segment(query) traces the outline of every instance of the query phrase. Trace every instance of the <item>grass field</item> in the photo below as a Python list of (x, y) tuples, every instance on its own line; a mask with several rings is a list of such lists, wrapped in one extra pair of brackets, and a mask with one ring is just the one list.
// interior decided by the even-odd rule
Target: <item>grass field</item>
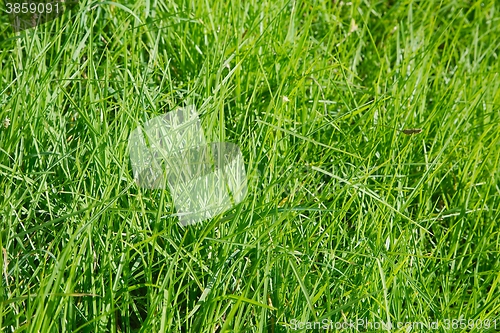
[[(500, 330), (500, 4), (496, 1), (352, 1), (250, 0), (231, 2), (160, 1), (84, 2), (49, 23), (15, 33), (5, 12), (0, 17), (0, 269), (0, 332), (245, 332), (342, 331), (441, 332), (494, 332)], [(249, 180), (247, 198), (231, 210), (197, 225), (179, 226), (169, 190), (139, 188), (134, 180), (128, 150), (129, 132), (149, 119), (187, 105), (196, 105), (208, 140), (236, 143), (243, 153)]]

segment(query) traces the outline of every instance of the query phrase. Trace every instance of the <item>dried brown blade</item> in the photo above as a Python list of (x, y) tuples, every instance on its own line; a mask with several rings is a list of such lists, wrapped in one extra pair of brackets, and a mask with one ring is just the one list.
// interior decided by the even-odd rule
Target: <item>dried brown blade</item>
[(415, 128), (411, 129), (406, 129), (402, 130), (403, 133), (407, 135), (410, 135), (417, 134), (422, 132), (422, 129), (420, 128)]

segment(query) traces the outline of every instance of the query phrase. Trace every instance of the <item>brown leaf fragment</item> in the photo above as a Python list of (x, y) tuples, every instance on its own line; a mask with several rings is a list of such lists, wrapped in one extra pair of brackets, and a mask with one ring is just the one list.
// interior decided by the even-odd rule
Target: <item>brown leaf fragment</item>
[(422, 129), (420, 128), (414, 128), (410, 129), (406, 129), (402, 130), (403, 133), (407, 135), (411, 135), (421, 133), (422, 131)]

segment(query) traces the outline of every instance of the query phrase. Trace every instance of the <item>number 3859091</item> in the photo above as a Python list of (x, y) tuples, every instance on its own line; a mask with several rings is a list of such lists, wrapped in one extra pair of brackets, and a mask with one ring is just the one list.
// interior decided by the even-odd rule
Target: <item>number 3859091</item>
[(7, 14), (27, 14), (29, 13), (34, 14), (38, 14), (42, 15), (44, 14), (59, 13), (59, 2), (49, 3), (51, 2), (45, 3), (35, 3), (31, 2), (17, 3), (13, 3), (5, 2)]

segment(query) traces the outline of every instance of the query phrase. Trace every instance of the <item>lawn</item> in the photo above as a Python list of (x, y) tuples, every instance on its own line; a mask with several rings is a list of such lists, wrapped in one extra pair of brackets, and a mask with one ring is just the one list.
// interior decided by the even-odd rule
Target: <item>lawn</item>
[[(332, 332), (336, 331), (445, 332), (497, 332), (500, 328), (500, 4), (495, 0), (402, 1), (250, 0), (228, 2), (149, 1), (83, 2), (47, 23), (15, 33), (4, 10), (0, 15), (0, 321), (0, 332)], [(142, 188), (134, 179), (129, 150), (129, 134), (144, 122), (179, 108), (196, 107), (207, 141), (236, 143), (242, 152), (248, 181), (246, 198), (230, 209), (198, 224), (182, 226), (169, 188)]]

